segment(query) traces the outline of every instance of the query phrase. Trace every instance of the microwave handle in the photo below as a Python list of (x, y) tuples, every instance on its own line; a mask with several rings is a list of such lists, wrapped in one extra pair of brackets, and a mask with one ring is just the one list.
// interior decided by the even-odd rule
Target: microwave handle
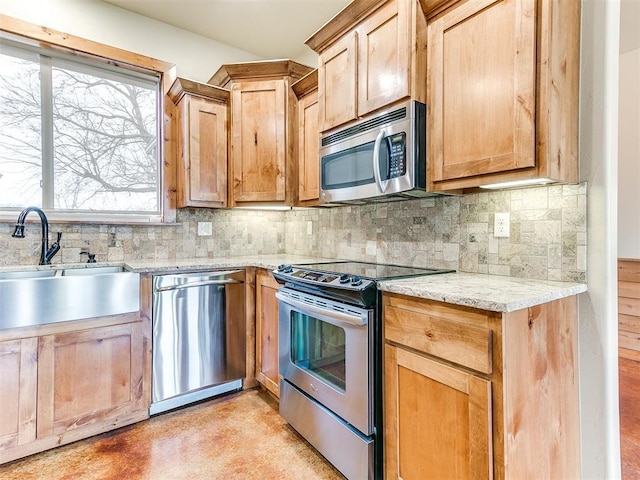
[(381, 193), (385, 193), (389, 180), (381, 180), (380, 163), (379, 159), (381, 144), (385, 137), (385, 132), (383, 128), (378, 134), (375, 141), (374, 145), (373, 158), (373, 168), (374, 178), (377, 185)]

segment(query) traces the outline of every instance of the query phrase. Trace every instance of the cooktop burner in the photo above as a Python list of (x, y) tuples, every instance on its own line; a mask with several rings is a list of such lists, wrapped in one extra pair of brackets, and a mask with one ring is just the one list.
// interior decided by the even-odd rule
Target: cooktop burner
[(292, 265), (279, 265), (273, 272), (274, 278), (280, 283), (295, 289), (311, 292), (324, 297), (354, 302), (360, 305), (371, 304), (376, 297), (377, 281), (451, 272), (454, 270), (422, 268), (394, 265), (349, 261), (337, 261), (335, 262)]
[(337, 262), (308, 264), (296, 265), (292, 268), (297, 268), (321, 272), (353, 275), (378, 281), (386, 279), (408, 277), (440, 273), (451, 272), (452, 270), (435, 269), (383, 264), (349, 261)]

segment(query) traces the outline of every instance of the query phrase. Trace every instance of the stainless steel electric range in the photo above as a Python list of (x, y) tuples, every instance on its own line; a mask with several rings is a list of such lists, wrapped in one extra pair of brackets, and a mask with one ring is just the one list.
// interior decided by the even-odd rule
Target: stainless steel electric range
[(391, 265), (344, 261), (301, 265), (280, 265), (272, 274), (282, 286), (276, 294), (279, 301), (279, 332), (280, 414), (348, 479), (382, 479), (382, 377), (383, 343), (381, 296), (376, 283), (381, 280), (444, 273), (452, 270), (420, 268)]

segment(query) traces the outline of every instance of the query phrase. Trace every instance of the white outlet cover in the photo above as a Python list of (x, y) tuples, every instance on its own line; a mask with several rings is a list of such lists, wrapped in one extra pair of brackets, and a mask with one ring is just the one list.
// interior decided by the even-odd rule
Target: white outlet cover
[(197, 227), (197, 235), (200, 236), (211, 236), (212, 234), (212, 222), (198, 222)]
[(510, 235), (510, 212), (503, 212), (501, 213), (494, 213), (494, 237), (499, 237), (508, 238)]
[(308, 235), (312, 235), (313, 233), (313, 222), (311, 221), (307, 221), (307, 233)]

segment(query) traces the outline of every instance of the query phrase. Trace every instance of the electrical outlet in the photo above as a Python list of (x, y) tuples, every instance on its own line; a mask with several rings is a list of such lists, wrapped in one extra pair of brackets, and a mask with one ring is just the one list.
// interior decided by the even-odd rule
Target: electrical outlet
[(197, 235), (200, 236), (211, 236), (212, 234), (212, 222), (198, 222), (197, 225)]
[(505, 212), (503, 213), (494, 213), (494, 237), (510, 237), (510, 212)]
[(313, 222), (311, 221), (307, 221), (307, 233), (308, 235), (312, 235), (313, 233)]

